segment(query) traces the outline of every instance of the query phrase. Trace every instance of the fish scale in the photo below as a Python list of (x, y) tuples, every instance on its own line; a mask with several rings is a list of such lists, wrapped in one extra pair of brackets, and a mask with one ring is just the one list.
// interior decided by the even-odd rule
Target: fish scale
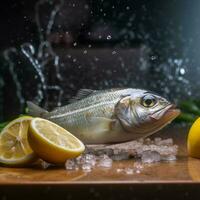
[(130, 92), (130, 90), (133, 92), (137, 90), (138, 89), (126, 89), (117, 90), (109, 89), (111, 90), (107, 90), (99, 92), (95, 92), (90, 96), (89, 96), (71, 104), (64, 106), (60, 108), (58, 108), (51, 112), (51, 115), (55, 115), (72, 111), (84, 108), (86, 108), (89, 106), (100, 103), (106, 101), (111, 101), (117, 98), (120, 98), (121, 95), (129, 94)]

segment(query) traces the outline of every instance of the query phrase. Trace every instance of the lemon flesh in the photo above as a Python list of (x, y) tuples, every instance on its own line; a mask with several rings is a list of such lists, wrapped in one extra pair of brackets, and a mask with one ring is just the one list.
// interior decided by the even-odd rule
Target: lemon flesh
[(189, 156), (197, 158), (200, 158), (200, 118), (198, 118), (193, 124), (189, 131), (187, 142), (187, 144), (188, 152)]
[(54, 123), (44, 119), (39, 118), (35, 118), (31, 121), (29, 134), (28, 136), (28, 140), (31, 147), (38, 156), (44, 160), (51, 163), (59, 164), (64, 163), (67, 159), (76, 157), (80, 155), (85, 149), (84, 145), (81, 141), (66, 130)]
[(4, 165), (14, 166), (30, 164), (34, 161), (36, 157), (31, 148), (28, 142), (27, 136), (30, 123), (32, 119), (32, 117), (23, 116), (23, 117), (18, 118), (9, 123), (1, 132), (0, 137), (0, 163)]

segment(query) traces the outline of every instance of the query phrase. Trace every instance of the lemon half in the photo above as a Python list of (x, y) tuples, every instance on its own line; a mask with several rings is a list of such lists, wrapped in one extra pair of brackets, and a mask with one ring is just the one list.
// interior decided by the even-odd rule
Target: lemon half
[(19, 118), (18, 118), (9, 123), (1, 132), (0, 137), (0, 163), (5, 165), (12, 166), (24, 165), (32, 163), (35, 159), (36, 157), (31, 148), (29, 145), (27, 137), (29, 126), (32, 119), (32, 117), (24, 116)]
[(31, 122), (30, 126), (30, 130), (28, 136), (28, 140), (31, 147), (38, 156), (44, 160), (48, 162), (57, 164), (64, 163), (67, 159), (76, 157), (80, 155), (85, 149), (84, 145), (81, 141), (66, 130), (63, 128), (54, 123), (44, 119), (38, 118), (34, 118)]

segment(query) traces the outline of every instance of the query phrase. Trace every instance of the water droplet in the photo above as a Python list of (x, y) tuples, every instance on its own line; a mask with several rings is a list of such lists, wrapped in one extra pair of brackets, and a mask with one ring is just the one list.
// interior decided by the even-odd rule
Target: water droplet
[(87, 10), (89, 9), (89, 6), (87, 4), (83, 7)]
[(157, 59), (157, 56), (154, 55), (149, 58), (152, 60), (152, 61)]
[(98, 59), (100, 58), (96, 57), (94, 59), (96, 62), (100, 60)]
[(185, 74), (185, 69), (184, 68), (180, 68), (180, 74), (183, 75)]
[(110, 40), (112, 38), (111, 35), (108, 35), (107, 38), (107, 40)]
[(115, 55), (117, 52), (116, 51), (112, 51), (112, 55)]

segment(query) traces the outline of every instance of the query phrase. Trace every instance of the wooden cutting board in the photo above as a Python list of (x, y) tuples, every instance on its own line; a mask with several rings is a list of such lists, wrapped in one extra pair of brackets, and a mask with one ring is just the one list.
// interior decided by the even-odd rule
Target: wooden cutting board
[(171, 162), (162, 162), (151, 164), (146, 164), (140, 174), (132, 174), (118, 173), (116, 169), (121, 168), (133, 167), (134, 160), (116, 161), (113, 164), (112, 168), (107, 170), (96, 167), (92, 172), (86, 173), (80, 170), (76, 171), (67, 171), (62, 167), (43, 169), (37, 165), (33, 168), (0, 168), (0, 198), (3, 200), (17, 199), (24, 200), (48, 199), (49, 200), (62, 199), (73, 200), (71, 199), (86, 200), (95, 200), (108, 199), (113, 200), (150, 199), (167, 199), (197, 199), (200, 195), (200, 160), (187, 157), (186, 144), (186, 140), (188, 128), (174, 128), (168, 128), (156, 135), (163, 138), (173, 137), (175, 143), (179, 145), (179, 152), (177, 161)]
[(200, 160), (187, 157), (186, 144), (185, 145), (188, 128), (168, 128), (158, 134), (163, 138), (173, 137), (175, 142), (175, 143), (179, 145), (179, 152), (177, 161), (169, 162), (162, 162), (150, 164), (145, 164), (144, 168), (140, 174), (135, 173), (128, 175), (124, 173), (119, 173), (116, 169), (121, 168), (133, 167), (134, 159), (121, 161), (114, 161), (112, 168), (108, 169), (96, 168), (91, 172), (87, 173), (81, 170), (73, 171), (68, 171), (63, 168), (65, 167), (51, 167), (47, 169), (42, 169), (39, 165), (32, 168), (10, 168), (0, 167), (0, 185), (46, 185), (53, 185), (96, 184), (133, 184), (156, 183), (200, 183)]

